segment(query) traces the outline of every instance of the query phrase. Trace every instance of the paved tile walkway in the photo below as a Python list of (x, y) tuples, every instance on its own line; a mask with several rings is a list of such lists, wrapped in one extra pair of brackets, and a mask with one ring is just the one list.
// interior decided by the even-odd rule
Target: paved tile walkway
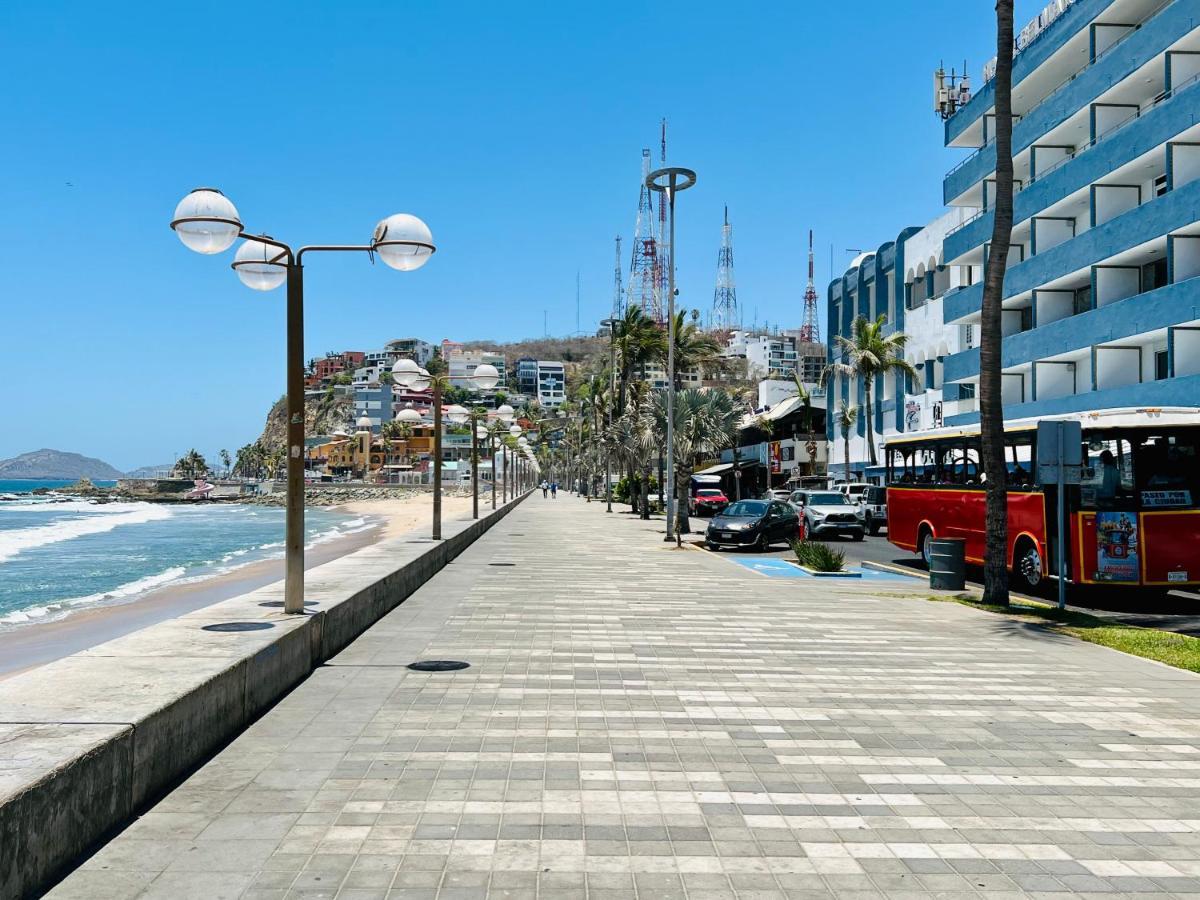
[[(475, 898), (971, 897), (1164, 894), (1200, 896), (1200, 679), (958, 606), (900, 599), (908, 585), (769, 578), (702, 551), (667, 549), (645, 524), (564, 495), (554, 502), (536, 496), (73, 873), (52, 898)], [(416, 658), (462, 659), (471, 668), (427, 675), (404, 668)]]

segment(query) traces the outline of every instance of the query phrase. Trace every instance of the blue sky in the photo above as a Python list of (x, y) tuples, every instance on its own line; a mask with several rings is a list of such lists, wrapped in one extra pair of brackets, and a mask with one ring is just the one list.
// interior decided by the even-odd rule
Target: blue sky
[[(807, 229), (816, 231), (818, 285), (829, 281), (830, 245), (839, 272), (850, 257), (845, 248), (875, 246), (940, 211), (941, 176), (962, 154), (941, 147), (941, 125), (931, 111), (931, 74), (939, 60), (968, 65), (974, 79), (994, 46), (992, 4), (932, 0), (918, 5), (859, 0), (851, 4), (603, 3), (15, 4), (0, 8), (0, 77), (4, 85), (5, 138), (0, 144), (0, 314), (10, 366), (0, 386), (0, 458), (44, 446), (98, 455), (122, 469), (168, 461), (193, 445), (209, 455), (256, 438), (266, 410), (283, 389), (283, 291), (262, 294), (244, 289), (228, 267), (233, 253), (205, 258), (185, 250), (166, 226), (179, 197), (197, 185), (217, 185), (235, 202), (247, 227), (298, 243), (366, 241), (379, 218), (410, 211), (429, 223), (440, 251), (422, 271), (402, 274), (355, 256), (314, 258), (306, 268), (306, 352), (375, 347), (393, 336), (502, 340), (542, 334), (575, 330), (575, 271), (581, 272), (584, 328), (608, 313), (612, 292), (613, 236), (633, 234), (642, 146), (657, 147), (659, 119), (668, 117), (670, 162), (698, 170), (699, 184), (679, 199), (677, 247), (681, 304), (709, 310), (724, 203), (731, 207), (738, 292), (745, 318), (795, 328), (801, 315)], [(1035, 3), (1017, 2), (1018, 27), (1037, 12)]]

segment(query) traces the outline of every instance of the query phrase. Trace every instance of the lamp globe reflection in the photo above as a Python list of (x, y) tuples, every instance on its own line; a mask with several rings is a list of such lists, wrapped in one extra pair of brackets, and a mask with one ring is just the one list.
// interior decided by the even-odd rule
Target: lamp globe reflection
[(392, 366), (393, 381), (403, 387), (411, 387), (413, 383), (419, 376), (421, 371), (420, 367), (413, 359), (405, 357), (397, 360)]
[(238, 249), (232, 267), (243, 284), (252, 289), (262, 291), (271, 291), (286, 282), (287, 274), (286, 252), (277, 247), (252, 239), (246, 239)]
[(187, 248), (199, 253), (208, 255), (220, 253), (232, 246), (242, 229), (242, 224), (234, 204), (218, 190), (213, 188), (197, 188), (184, 197), (176, 207), (171, 226), (181, 241)]
[(413, 215), (401, 213), (392, 215), (377, 224), (371, 246), (386, 264), (394, 269), (408, 271), (420, 268), (435, 251), (431, 231), (422, 220)]
[(493, 365), (484, 363), (476, 367), (471, 377), (472, 380), (477, 387), (483, 390), (490, 390), (495, 387), (499, 380), (499, 370)]

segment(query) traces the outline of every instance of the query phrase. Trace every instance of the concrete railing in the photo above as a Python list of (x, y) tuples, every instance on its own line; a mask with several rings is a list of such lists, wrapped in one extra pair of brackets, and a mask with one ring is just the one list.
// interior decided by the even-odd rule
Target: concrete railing
[(310, 674), (399, 604), (521, 502), (524, 496), (476, 520), (444, 522), (442, 542), (434, 543), (416, 533), (376, 544), (306, 572), (306, 616), (282, 614), (283, 582), (278, 583), (147, 628), (0, 682), (0, 898), (31, 896), (44, 889), (84, 853), (147, 806)]

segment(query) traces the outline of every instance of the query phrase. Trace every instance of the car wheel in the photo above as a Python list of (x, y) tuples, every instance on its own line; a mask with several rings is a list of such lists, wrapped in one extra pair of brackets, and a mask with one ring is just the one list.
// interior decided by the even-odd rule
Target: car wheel
[(873, 536), (877, 536), (883, 526), (873, 518), (868, 520), (868, 527), (869, 533)]
[(864, 531), (860, 529), (854, 532), (852, 536), (854, 541), (863, 541), (865, 536)]
[(1042, 569), (1042, 559), (1036, 546), (1032, 541), (1022, 540), (1018, 545), (1014, 553), (1013, 580), (1020, 589), (1028, 591), (1036, 590), (1043, 580)]
[(718, 552), (720, 548), (719, 545), (706, 541), (705, 545), (708, 550), (714, 552)]
[(767, 552), (770, 548), (770, 542), (765, 532), (760, 532), (754, 544), (754, 549), (760, 552)]

